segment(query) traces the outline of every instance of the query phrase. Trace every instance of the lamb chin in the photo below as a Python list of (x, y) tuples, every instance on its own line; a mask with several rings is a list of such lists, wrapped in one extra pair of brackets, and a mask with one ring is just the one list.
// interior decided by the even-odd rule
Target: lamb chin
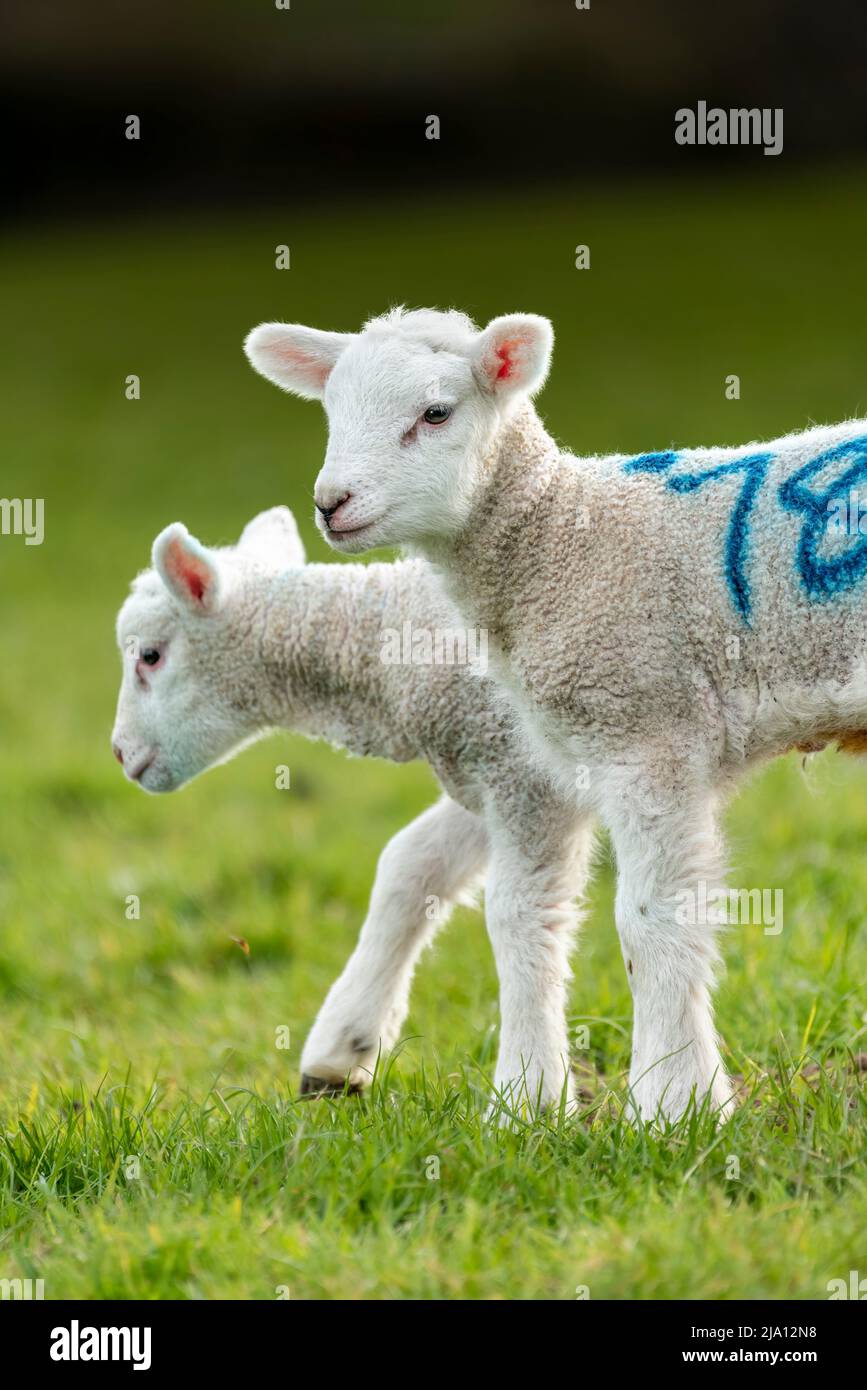
[(138, 785), (146, 792), (153, 795), (171, 792), (177, 789), (182, 784), (184, 779), (174, 777), (168, 770), (151, 765), (138, 781)]

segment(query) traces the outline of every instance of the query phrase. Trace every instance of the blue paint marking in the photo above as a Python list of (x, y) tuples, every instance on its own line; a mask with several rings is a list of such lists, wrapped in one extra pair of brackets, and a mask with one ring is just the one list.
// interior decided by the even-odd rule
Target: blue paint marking
[[(805, 518), (798, 544), (797, 567), (807, 593), (816, 600), (828, 600), (848, 590), (867, 574), (867, 537), (860, 537), (853, 547), (832, 557), (824, 558), (817, 553), (826, 534), (834, 502), (848, 499), (850, 488), (867, 478), (867, 436), (859, 436), (832, 447), (808, 462), (780, 486), (778, 495), (781, 506), (789, 512), (802, 513)], [(854, 462), (823, 491), (813, 492), (805, 485), (806, 481), (830, 464), (851, 458)]]
[(623, 466), (626, 473), (639, 472), (658, 473), (664, 471), (676, 461), (678, 454), (674, 450), (654, 453), (646, 453), (631, 459)]
[(744, 473), (744, 481), (732, 511), (725, 543), (725, 572), (728, 588), (734, 604), (748, 626), (751, 614), (751, 592), (746, 570), (749, 547), (749, 526), (752, 510), (758, 494), (765, 480), (773, 454), (765, 452), (751, 455), (718, 466), (703, 473), (680, 475), (667, 479), (667, 485), (671, 490), (682, 493), (694, 491), (705, 483), (734, 474)]
[[(699, 473), (669, 475), (666, 479), (666, 489), (683, 494), (693, 492), (708, 482), (740, 473), (745, 473), (743, 484), (732, 512), (725, 543), (724, 559), (726, 582), (734, 605), (746, 624), (750, 624), (751, 608), (751, 593), (746, 571), (749, 548), (749, 526), (752, 510), (767, 473), (773, 454), (765, 452), (746, 456)], [(676, 452), (668, 451), (664, 453), (645, 454), (629, 460), (624, 466), (624, 472), (666, 473), (679, 456)]]

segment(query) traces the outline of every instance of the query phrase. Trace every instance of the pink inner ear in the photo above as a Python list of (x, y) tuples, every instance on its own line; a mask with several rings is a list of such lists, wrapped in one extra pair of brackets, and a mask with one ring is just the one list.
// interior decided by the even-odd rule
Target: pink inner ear
[(319, 365), (310, 364), (307, 369), (309, 374), (314, 380), (318, 386), (323, 387), (327, 381), (331, 371), (331, 367)]
[(201, 601), (203, 597), (205, 589), (204, 581), (199, 573), (192, 569), (188, 569), (183, 576), (186, 583), (192, 595), (196, 600)]
[(514, 357), (518, 350), (520, 345), (518, 341), (513, 339), (502, 343), (496, 350), (496, 356), (501, 363), (496, 375), (496, 380), (504, 380), (510, 377), (515, 366)]
[(180, 545), (176, 544), (172, 546), (171, 568), (178, 581), (182, 583), (196, 601), (202, 602), (207, 588), (208, 574), (201, 564)]
[(283, 365), (288, 366), (293, 366), (305, 374), (314, 385), (324, 387), (331, 370), (331, 364), (324, 363), (300, 349), (282, 344), (279, 348), (273, 349)]

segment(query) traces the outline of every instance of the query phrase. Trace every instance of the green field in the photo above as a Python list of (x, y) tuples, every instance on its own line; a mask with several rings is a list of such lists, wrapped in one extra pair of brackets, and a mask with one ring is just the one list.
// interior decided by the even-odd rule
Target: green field
[[(556, 434), (578, 452), (744, 441), (867, 411), (866, 332), (858, 292), (867, 279), (867, 186), (859, 170), (790, 181), (763, 168), (764, 182), (512, 195), (460, 204), (405, 199), (374, 212), (338, 206), (180, 225), (156, 222), (8, 234), (0, 247), (7, 348), (3, 373), (4, 495), (45, 498), (46, 543), (1, 536), (0, 997), (0, 1278), (44, 1278), (46, 1298), (574, 1298), (580, 1285), (594, 1298), (825, 1298), (827, 1280), (867, 1269), (866, 1105), (858, 1059), (866, 1029), (867, 775), (858, 764), (824, 754), (805, 771), (790, 758), (747, 785), (728, 816), (734, 883), (785, 890), (785, 929), (777, 936), (752, 926), (729, 931), (717, 1014), (732, 1070), (746, 1077), (748, 1099), (725, 1128), (695, 1115), (667, 1135), (630, 1130), (620, 1119), (631, 1005), (612, 920), (612, 864), (603, 851), (575, 967), (570, 1020), (589, 1025), (587, 1111), (577, 1123), (536, 1122), (509, 1133), (481, 1118), (496, 1048), (496, 980), (481, 915), (462, 910), (419, 969), (406, 1040), (367, 1098), (296, 1103), (300, 1046), (326, 990), (351, 949), (383, 842), (436, 795), (427, 769), (358, 762), (289, 736), (261, 745), (172, 798), (147, 798), (124, 781), (108, 749), (119, 672), (113, 617), (157, 530), (178, 518), (208, 542), (231, 541), (256, 510), (285, 501), (298, 512), (311, 557), (328, 558), (310, 522), (311, 490), (326, 436), (319, 408), (281, 395), (248, 370), (239, 345), (254, 322), (281, 317), (348, 329), (394, 302), (461, 306), (479, 319), (519, 308), (551, 315), (558, 335), (553, 374), (539, 405)], [(291, 764), (292, 791), (274, 789), (275, 763)], [(591, 245), (591, 270), (574, 270), (576, 244)], [(291, 245), (291, 271), (273, 268), (277, 244)], [(141, 400), (124, 399), (127, 375), (141, 376)], [(141, 920), (126, 920), (126, 895), (140, 896)], [(728, 374), (740, 375), (741, 400), (725, 399)], [(290, 1027), (290, 1050), (274, 1044), (280, 1026)]]

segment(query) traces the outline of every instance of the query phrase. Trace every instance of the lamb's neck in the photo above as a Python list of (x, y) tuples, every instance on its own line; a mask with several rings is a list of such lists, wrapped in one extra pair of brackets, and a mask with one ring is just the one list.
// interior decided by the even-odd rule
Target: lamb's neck
[(525, 401), (503, 423), (497, 431), (482, 461), (483, 510), (485, 514), (513, 526), (535, 509), (555, 478), (561, 462), (561, 452), (530, 401)]
[(259, 683), (263, 693), (262, 722), (270, 727), (282, 727), (326, 740), (354, 752), (402, 761), (418, 756), (409, 710), (397, 704), (388, 682), (388, 669), (380, 660), (382, 628), (387, 621), (393, 565), (314, 564), (263, 581), (255, 603), (262, 616), (256, 637)]
[(563, 465), (559, 448), (528, 401), (500, 426), (481, 464), (479, 484), (475, 492), (471, 519), (467, 527), (431, 558), (442, 572), (446, 587), (459, 608), (475, 622), (487, 628), (494, 640), (508, 647), (509, 592), (518, 592), (534, 566), (532, 536), (544, 537), (545, 521), (557, 504), (557, 475)]

